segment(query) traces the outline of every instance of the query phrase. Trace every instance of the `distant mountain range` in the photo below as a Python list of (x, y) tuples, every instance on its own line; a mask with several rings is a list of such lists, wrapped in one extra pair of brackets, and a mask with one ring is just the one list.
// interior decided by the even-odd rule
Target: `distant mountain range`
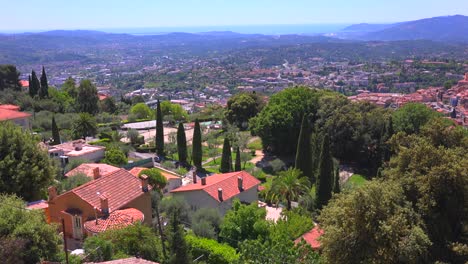
[(346, 28), (338, 35), (345, 38), (366, 40), (385, 41), (408, 40), (421, 40), (421, 39), (438, 41), (461, 42), (468, 42), (468, 16), (456, 15), (454, 16), (448, 16), (429, 18), (413, 21), (390, 24), (360, 24), (352, 25)]

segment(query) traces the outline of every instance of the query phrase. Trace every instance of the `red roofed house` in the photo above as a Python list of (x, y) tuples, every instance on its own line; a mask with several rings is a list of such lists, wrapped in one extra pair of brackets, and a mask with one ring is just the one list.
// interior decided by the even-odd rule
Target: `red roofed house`
[(50, 218), (51, 222), (61, 223), (61, 219), (64, 219), (65, 225), (65, 233), (66, 237), (80, 241), (85, 233), (91, 235), (110, 229), (121, 228), (137, 222), (142, 222), (146, 224), (151, 224), (152, 218), (151, 198), (147, 178), (138, 179), (124, 169), (120, 169), (106, 176), (98, 178), (62, 194), (58, 195), (55, 187), (49, 187), (49, 197), (48, 201)]
[(31, 116), (31, 114), (24, 112), (20, 112), (20, 107), (15, 105), (5, 104), (4, 105), (0, 105), (0, 121), (11, 121), (16, 124), (23, 127), (24, 129), (30, 128), (29, 119)]
[[(182, 184), (182, 178), (173, 173), (157, 168), (166, 179), (167, 180), (167, 184), (163, 191), (163, 194), (167, 193), (181, 186)], [(135, 167), (128, 171), (136, 177), (139, 177), (140, 172), (148, 168), (139, 167)]]
[(317, 224), (313, 229), (308, 232), (304, 234), (300, 237), (295, 240), (295, 242), (296, 244), (304, 240), (313, 248), (311, 249), (318, 250), (320, 247), (320, 243), (319, 238), (323, 235), (324, 231), (322, 229), (321, 230)]
[(50, 146), (48, 152), (50, 156), (54, 158), (64, 157), (68, 160), (64, 163), (76, 159), (83, 159), (95, 162), (99, 161), (104, 158), (105, 151), (105, 147), (96, 145), (92, 145), (88, 144), (82, 139), (64, 143), (58, 145)]
[(84, 163), (75, 168), (76, 169), (71, 170), (65, 174), (65, 177), (70, 177), (80, 173), (87, 175), (88, 177), (96, 179), (102, 176), (106, 176), (114, 172), (119, 170), (120, 168), (110, 165), (102, 163)]
[(251, 203), (258, 200), (258, 188), (260, 181), (245, 171), (241, 171), (239, 172), (234, 172), (221, 174), (217, 174), (203, 178), (198, 181), (194, 177), (194, 182), (171, 191), (174, 197), (181, 197), (185, 199), (190, 206), (192, 210), (197, 210), (201, 208), (216, 208), (223, 215), (231, 208), (233, 199), (237, 198), (244, 203)]

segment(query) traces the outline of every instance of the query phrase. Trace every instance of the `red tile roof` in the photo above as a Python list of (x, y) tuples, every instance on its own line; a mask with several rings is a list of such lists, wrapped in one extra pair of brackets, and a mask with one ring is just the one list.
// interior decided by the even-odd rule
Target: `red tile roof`
[[(109, 212), (111, 212), (119, 209), (131, 201), (144, 194), (142, 190), (141, 181), (124, 169), (120, 169), (104, 177), (102, 177), (91, 181), (69, 191), (69, 192), (73, 193), (89, 204), (93, 207), (100, 208), (100, 195), (105, 195), (108, 199)], [(67, 194), (65, 193), (61, 195)]]
[(311, 230), (295, 240), (295, 243), (299, 243), (303, 238), (313, 249), (317, 249), (320, 248), (320, 243), (319, 239), (324, 232), (322, 229), (320, 229), (318, 225)]
[(99, 168), (100, 177), (101, 176), (106, 176), (113, 172), (114, 172), (120, 169), (120, 168), (111, 165), (100, 163), (85, 163), (80, 165), (74, 169), (65, 174), (65, 177), (68, 177), (81, 173), (85, 174), (90, 177), (94, 177), (94, 173), (93, 173), (95, 168)]
[(29, 87), (29, 81), (24, 80), (20, 80), (19, 82), (22, 87)]
[(37, 201), (31, 202), (27, 204), (26, 209), (32, 210), (41, 209), (45, 209), (49, 207), (49, 205), (47, 201), (43, 200), (41, 200)]
[(221, 188), (223, 193), (223, 200), (227, 200), (237, 195), (241, 192), (238, 187), (238, 177), (242, 177), (243, 181), (243, 189), (248, 190), (255, 187), (256, 188), (261, 182), (253, 176), (248, 173), (244, 171), (239, 172), (234, 172), (221, 174), (217, 174), (210, 176), (206, 177), (206, 185), (202, 185), (202, 181), (197, 181), (196, 185), (192, 183), (193, 184), (186, 185), (176, 189), (172, 190), (171, 193), (192, 191), (203, 190), (215, 199), (215, 200), (220, 201), (218, 195), (218, 188)]
[(146, 260), (140, 258), (132, 257), (130, 258), (128, 258), (116, 260), (101, 262), (86, 262), (83, 264), (93, 264), (97, 263), (104, 264), (159, 264), (159, 263)]
[(21, 112), (19, 111), (19, 107), (14, 105), (0, 105), (0, 121), (11, 120), (17, 119), (30, 117), (32, 115), (30, 114), (25, 112)]
[(134, 208), (127, 208), (129, 209), (117, 210), (109, 214), (109, 216), (105, 217), (98, 218), (98, 220), (94, 220), (86, 221), (84, 224), (85, 229), (93, 233), (98, 233), (103, 232), (107, 230), (124, 228), (137, 222), (143, 222), (144, 218), (144, 214), (140, 211)]

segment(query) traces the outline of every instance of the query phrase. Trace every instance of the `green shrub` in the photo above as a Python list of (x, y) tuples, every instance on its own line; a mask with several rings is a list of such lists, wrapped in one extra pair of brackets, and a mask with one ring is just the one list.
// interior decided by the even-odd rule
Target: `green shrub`
[(192, 252), (192, 256), (199, 256), (204, 255), (203, 259), (206, 263), (211, 264), (227, 264), (235, 262), (239, 259), (239, 255), (237, 254), (235, 249), (228, 245), (220, 243), (213, 239), (201, 238), (190, 234), (186, 236), (186, 240), (190, 247)]

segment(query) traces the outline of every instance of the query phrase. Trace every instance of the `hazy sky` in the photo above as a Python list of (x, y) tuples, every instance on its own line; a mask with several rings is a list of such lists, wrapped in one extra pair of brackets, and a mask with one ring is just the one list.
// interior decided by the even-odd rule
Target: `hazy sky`
[(127, 28), (140, 27), (166, 27), (232, 25), (283, 24), (315, 24), (319, 23), (330, 24), (334, 23), (389, 22), (404, 21), (436, 16), (460, 14), (468, 15), (468, 5), (467, 0), (281, 0), (111, 0), (0, 0), (1, 13), (0, 18), (0, 30), (5, 31), (30, 30), (69, 29)]

